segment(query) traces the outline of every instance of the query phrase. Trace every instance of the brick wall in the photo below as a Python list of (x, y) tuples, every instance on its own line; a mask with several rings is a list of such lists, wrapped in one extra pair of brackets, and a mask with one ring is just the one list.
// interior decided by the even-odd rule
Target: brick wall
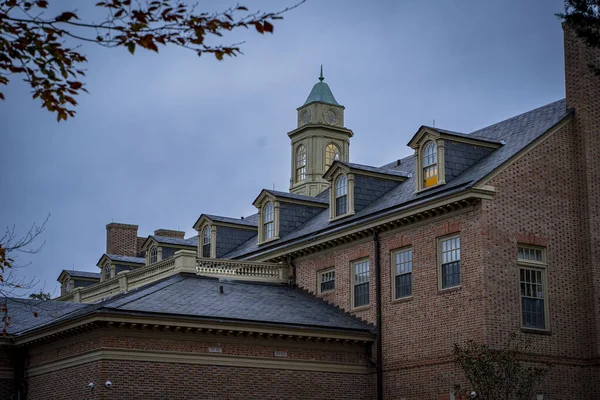
[(105, 226), (107, 231), (106, 250), (106, 254), (112, 254), (137, 257), (138, 243), (137, 234), (138, 226), (118, 223), (111, 223)]
[(154, 235), (156, 236), (160, 236), (176, 238), (183, 239), (185, 236), (185, 232), (181, 231), (172, 230), (164, 229), (159, 229), (154, 231)]

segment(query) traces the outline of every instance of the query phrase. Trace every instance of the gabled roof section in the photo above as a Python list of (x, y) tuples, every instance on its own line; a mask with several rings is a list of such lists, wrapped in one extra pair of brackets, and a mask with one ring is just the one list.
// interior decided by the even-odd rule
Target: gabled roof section
[(467, 134), (441, 129), (423, 125), (419, 129), (408, 143), (408, 146), (415, 150), (425, 137), (437, 139), (443, 139), (462, 142), (474, 145), (486, 147), (497, 148), (501, 147), (504, 143), (503, 141), (484, 137), (479, 135), (471, 134)]
[(390, 179), (400, 181), (404, 181), (410, 177), (410, 173), (394, 169), (371, 166), (353, 163), (348, 163), (336, 159), (323, 176), (324, 178), (328, 180), (341, 168), (348, 172), (352, 172), (361, 174), (374, 176), (385, 179)]
[(90, 272), (86, 271), (70, 270), (62, 270), (62, 271), (57, 279), (58, 283), (63, 281), (65, 276), (68, 276), (72, 278), (78, 278), (92, 280), (100, 279), (100, 273)]
[(255, 214), (247, 218), (234, 218), (214, 215), (206, 214), (201, 214), (200, 216), (194, 225), (194, 230), (199, 230), (200, 226), (205, 222), (214, 223), (218, 223), (234, 225), (238, 225), (241, 229), (258, 228), (258, 221)]
[(187, 239), (177, 238), (166, 236), (151, 235), (143, 242), (141, 249), (145, 250), (153, 243), (158, 245), (161, 244), (188, 247), (197, 247), (198, 236), (194, 236)]
[(105, 254), (98, 260), (97, 266), (101, 267), (108, 260), (115, 262), (121, 262), (133, 264), (137, 264), (144, 265), (146, 261), (144, 257), (136, 257), (119, 255), (109, 254)]
[(328, 200), (324, 199), (320, 196), (315, 197), (296, 194), (286, 192), (274, 191), (276, 190), (263, 189), (259, 195), (254, 201), (253, 204), (255, 207), (259, 207), (266, 197), (270, 198), (271, 200), (275, 200), (293, 202), (305, 204), (310, 206), (323, 207), (328, 207)]

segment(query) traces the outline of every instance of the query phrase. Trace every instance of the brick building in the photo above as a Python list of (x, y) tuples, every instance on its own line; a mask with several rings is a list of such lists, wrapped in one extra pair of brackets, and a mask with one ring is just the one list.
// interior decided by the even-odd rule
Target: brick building
[(6, 299), (14, 320), (0, 350), (0, 394), (6, 399), (19, 393), (31, 399), (193, 398), (450, 399), (455, 383), (465, 383), (451, 358), (452, 344), (473, 340), (499, 347), (512, 332), (531, 339), (532, 346), (524, 358), (534, 364), (553, 364), (537, 398), (550, 399), (600, 399), (600, 160), (600, 78), (590, 73), (588, 63), (600, 61), (600, 54), (587, 48), (568, 29), (565, 33), (565, 72), (566, 98), (471, 133), (421, 126), (408, 144), (415, 154), (379, 167), (350, 163), (349, 142), (354, 133), (344, 126), (344, 110), (321, 77), (298, 112), (298, 127), (291, 132), (291, 176), (289, 193), (263, 189), (253, 203), (258, 213), (241, 219), (201, 214), (194, 226), (199, 236), (186, 239), (180, 231), (159, 230), (147, 238), (137, 237), (137, 225), (107, 224), (107, 249), (98, 262), (99, 272), (63, 271), (59, 278), (63, 290), (57, 301), (38, 302)]

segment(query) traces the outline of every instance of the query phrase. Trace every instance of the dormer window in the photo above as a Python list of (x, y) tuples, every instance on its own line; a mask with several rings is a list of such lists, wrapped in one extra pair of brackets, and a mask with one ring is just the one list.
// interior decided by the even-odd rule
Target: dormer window
[(158, 253), (157, 248), (156, 246), (152, 246), (150, 250), (150, 263), (152, 264), (157, 262), (158, 260)]
[(65, 279), (63, 283), (63, 292), (65, 293), (69, 293), (71, 289), (70, 285), (70, 281), (69, 279)]
[(343, 174), (338, 176), (335, 182), (335, 217), (340, 216), (346, 214), (348, 211), (348, 200), (347, 175)]
[(306, 174), (307, 154), (306, 149), (304, 145), (299, 145), (296, 151), (296, 182), (304, 181), (306, 178)]
[(422, 165), (423, 171), (423, 188), (431, 187), (438, 183), (438, 168), (437, 145), (432, 141), (430, 141), (425, 144), (423, 151)]
[(263, 240), (268, 240), (274, 238), (274, 210), (273, 203), (269, 201), (263, 208)]
[(105, 281), (111, 278), (111, 264), (107, 262), (104, 266), (103, 273), (104, 279)]
[(211, 254), (212, 234), (210, 225), (206, 225), (203, 230), (202, 233), (202, 257), (205, 258), (210, 258)]
[(333, 143), (331, 143), (326, 146), (325, 153), (325, 170), (328, 170), (335, 160), (339, 160), (340, 158), (340, 152), (338, 146)]

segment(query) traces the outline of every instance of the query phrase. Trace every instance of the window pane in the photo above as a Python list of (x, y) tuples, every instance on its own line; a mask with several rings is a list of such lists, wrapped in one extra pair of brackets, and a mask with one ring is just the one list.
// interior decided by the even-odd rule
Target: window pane
[(347, 196), (344, 196), (336, 198), (335, 213), (336, 216), (343, 215), (347, 213)]
[(447, 239), (441, 241), (441, 248), (442, 252), (441, 257), (442, 262), (441, 269), (442, 288), (445, 288), (460, 285), (460, 237), (455, 237)]
[(407, 274), (397, 275), (396, 278), (396, 298), (406, 297), (412, 295), (412, 273), (405, 273)]
[(334, 290), (335, 288), (335, 271), (326, 271), (328, 272), (321, 273), (321, 277), (320, 278), (321, 282), (320, 287), (321, 292), (325, 292), (327, 291)]
[(369, 261), (364, 261), (353, 264), (354, 284), (354, 307), (357, 307), (369, 304), (369, 281), (370, 277), (369, 272)]
[[(524, 327), (529, 327), (541, 329), (545, 329), (545, 312), (543, 280), (543, 271), (527, 269), (520, 269), (520, 282), (522, 302), (522, 323)], [(523, 253), (535, 255), (535, 251), (529, 253), (526, 248)]]

